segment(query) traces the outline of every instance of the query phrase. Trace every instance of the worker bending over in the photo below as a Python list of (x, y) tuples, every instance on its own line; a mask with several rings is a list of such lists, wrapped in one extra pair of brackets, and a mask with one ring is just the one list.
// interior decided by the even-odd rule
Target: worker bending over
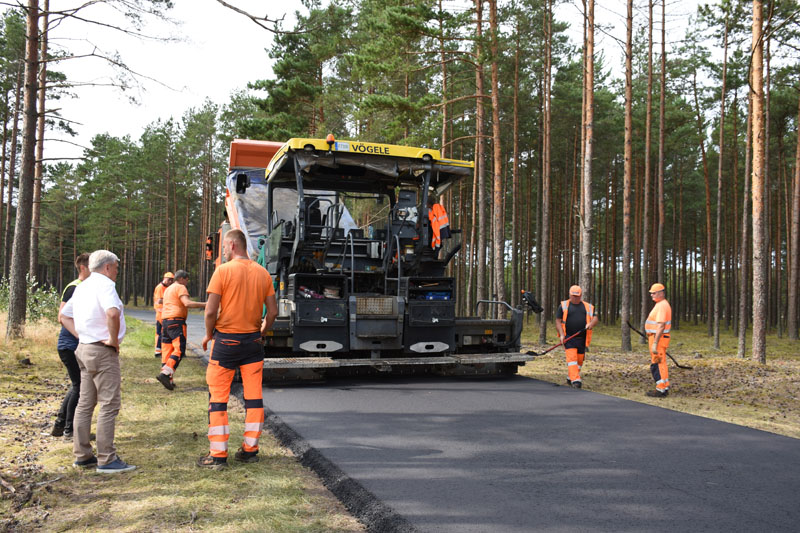
[[(264, 411), (262, 397), (262, 380), (264, 353), (262, 337), (270, 330), (278, 312), (272, 280), (267, 270), (248, 258), (244, 233), (234, 229), (226, 233), (223, 242), (223, 253), (227, 261), (219, 266), (212, 276), (207, 289), (208, 299), (205, 314), (206, 333), (202, 343), (205, 350), (211, 342), (211, 351), (206, 376), (209, 392), (208, 433), (210, 452), (197, 460), (197, 466), (218, 470), (227, 466), (229, 431), (227, 407), (231, 385), (236, 369), (240, 370), (246, 414), (243, 443), (234, 456), (237, 461), (248, 463), (258, 462), (258, 441), (264, 424)], [(267, 312), (262, 319), (264, 305)]]
[(164, 293), (164, 300), (162, 312), (162, 368), (156, 379), (169, 390), (174, 390), (174, 374), (186, 349), (186, 320), (189, 308), (206, 308), (206, 302), (195, 302), (190, 299), (186, 286), (189, 280), (188, 271), (178, 270), (175, 275), (175, 283), (169, 286)]
[(666, 354), (670, 342), (671, 320), (671, 307), (665, 296), (665, 286), (660, 283), (655, 283), (651, 287), (649, 292), (655, 305), (648, 316), (645, 325), (645, 330), (647, 335), (651, 358), (650, 370), (656, 385), (655, 390), (646, 391), (646, 395), (650, 397), (657, 397), (662, 398), (668, 396), (670, 386)]
[(165, 290), (173, 283), (174, 279), (172, 272), (166, 272), (163, 276), (162, 281), (155, 287), (153, 297), (153, 304), (156, 314), (156, 329), (155, 352), (155, 357), (161, 359), (162, 355), (161, 337), (162, 333), (162, 318), (163, 298)]
[(567, 383), (576, 388), (582, 388), (582, 381), (580, 373), (585, 357), (585, 351), (591, 342), (592, 330), (598, 321), (594, 306), (582, 300), (582, 287), (573, 284), (569, 292), (569, 299), (561, 302), (555, 316), (556, 330), (565, 349), (568, 375)]

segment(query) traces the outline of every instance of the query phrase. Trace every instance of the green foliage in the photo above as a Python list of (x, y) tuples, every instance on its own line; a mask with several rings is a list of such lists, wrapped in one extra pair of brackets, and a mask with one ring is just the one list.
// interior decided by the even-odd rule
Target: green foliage
[[(60, 295), (57, 290), (53, 287), (41, 285), (28, 275), (26, 279), (27, 285), (27, 312), (26, 317), (29, 322), (35, 322), (41, 319), (46, 319), (53, 322), (57, 322), (57, 317), (60, 305)], [(8, 279), (4, 277), (0, 279), (0, 311), (7, 312), (9, 305), (10, 284)]]

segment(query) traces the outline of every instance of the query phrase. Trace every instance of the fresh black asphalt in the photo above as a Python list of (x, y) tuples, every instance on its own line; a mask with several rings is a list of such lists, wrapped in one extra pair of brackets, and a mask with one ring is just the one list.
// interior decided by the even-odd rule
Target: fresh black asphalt
[[(444, 532), (607, 531), (800, 531), (800, 444), (798, 440), (648, 405), (515, 376), (509, 379), (399, 378), (331, 381), (323, 384), (264, 387), (264, 397), (270, 428), (310, 466), (372, 531), (410, 530)], [(668, 408), (670, 397), (661, 401)]]

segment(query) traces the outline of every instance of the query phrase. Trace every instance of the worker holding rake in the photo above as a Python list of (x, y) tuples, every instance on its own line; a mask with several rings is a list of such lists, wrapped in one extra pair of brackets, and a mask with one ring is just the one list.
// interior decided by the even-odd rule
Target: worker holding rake
[(582, 382), (580, 371), (584, 361), (586, 348), (591, 342), (592, 330), (598, 321), (593, 305), (582, 300), (582, 287), (573, 284), (569, 291), (569, 299), (561, 302), (555, 316), (556, 330), (565, 349), (568, 374), (567, 383), (576, 388), (582, 388)]

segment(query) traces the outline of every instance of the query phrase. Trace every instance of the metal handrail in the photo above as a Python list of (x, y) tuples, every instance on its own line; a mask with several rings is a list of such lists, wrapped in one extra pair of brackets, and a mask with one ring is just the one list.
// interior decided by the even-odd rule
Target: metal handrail
[(479, 315), (478, 314), (479, 305), (483, 303), (487, 304), (504, 305), (511, 311), (515, 310), (514, 309), (511, 305), (504, 301), (483, 300), (479, 300), (476, 304), (476, 308), (475, 315)]
[[(398, 274), (397, 278), (390, 278), (386, 275), (385, 280), (384, 292), (386, 292), (388, 287), (388, 281), (393, 280), (397, 281), (397, 296), (400, 297), (400, 280), (402, 276), (402, 259), (399, 253), (400, 249), (399, 236), (395, 234), (393, 237), (396, 242), (397, 250), (397, 256)], [(390, 262), (391, 248), (387, 252), (387, 265), (385, 269), (385, 273), (388, 273), (388, 262)]]
[(348, 232), (346, 237), (345, 242), (342, 253), (338, 259), (340, 266), (340, 275), (344, 273), (344, 269), (343, 265), (346, 258), (347, 248), (348, 241), (350, 243), (351, 261), (350, 286), (348, 292), (352, 292), (354, 285), (354, 242), (352, 232)]

